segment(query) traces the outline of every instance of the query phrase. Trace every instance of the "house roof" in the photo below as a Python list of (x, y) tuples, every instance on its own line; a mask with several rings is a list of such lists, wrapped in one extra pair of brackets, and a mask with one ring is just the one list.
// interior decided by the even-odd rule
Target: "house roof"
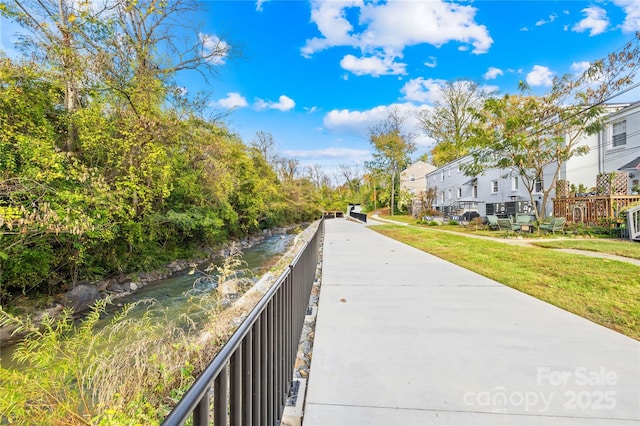
[(637, 157), (637, 158), (619, 168), (618, 170), (635, 169), (639, 169), (640, 167), (640, 157)]

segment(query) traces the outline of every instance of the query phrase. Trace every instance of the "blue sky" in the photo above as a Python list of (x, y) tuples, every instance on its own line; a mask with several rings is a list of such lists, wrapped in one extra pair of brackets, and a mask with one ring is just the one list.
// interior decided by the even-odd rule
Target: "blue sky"
[[(249, 144), (258, 130), (273, 134), (279, 154), (299, 159), (301, 166), (321, 164), (329, 176), (338, 164), (362, 164), (370, 156), (368, 129), (385, 118), (390, 107), (397, 106), (413, 117), (417, 111), (431, 107), (443, 82), (464, 79), (471, 80), (504, 93), (516, 93), (519, 80), (527, 81), (536, 94), (548, 90), (552, 76), (584, 70), (585, 64), (605, 56), (633, 38), (635, 31), (640, 31), (640, 0), (584, 1), (369, 1), (221, 1), (203, 2), (203, 12), (196, 17), (203, 32), (213, 39), (220, 38), (230, 45), (230, 56), (219, 63), (217, 76), (205, 85), (195, 74), (180, 76), (177, 81), (191, 93), (204, 89), (209, 90), (211, 113), (225, 113), (228, 127)], [(417, 132), (417, 156), (430, 150), (432, 141), (421, 135), (414, 117), (407, 122), (407, 130)], [(9, 52), (14, 27), (3, 20), (1, 43), (4, 49)], [(616, 102), (640, 100), (640, 89), (634, 89)]]

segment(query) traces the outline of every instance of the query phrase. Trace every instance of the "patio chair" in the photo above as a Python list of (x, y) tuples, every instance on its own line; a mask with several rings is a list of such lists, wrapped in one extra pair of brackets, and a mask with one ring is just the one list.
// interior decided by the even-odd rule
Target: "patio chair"
[(564, 235), (564, 227), (566, 223), (566, 217), (561, 217), (555, 218), (551, 217), (549, 222), (544, 222), (539, 225), (539, 229), (548, 232), (552, 232), (554, 235), (556, 231), (561, 231)]
[(512, 231), (517, 230), (513, 228), (513, 223), (510, 219), (506, 218), (505, 219), (499, 218), (497, 219), (498, 225), (498, 229), (501, 231)]
[(487, 220), (489, 229), (491, 230), (495, 230), (499, 229), (498, 221), (498, 217), (495, 215), (487, 215)]
[(528, 214), (518, 214), (517, 213), (515, 222), (519, 224), (528, 224), (532, 223), (532, 216)]

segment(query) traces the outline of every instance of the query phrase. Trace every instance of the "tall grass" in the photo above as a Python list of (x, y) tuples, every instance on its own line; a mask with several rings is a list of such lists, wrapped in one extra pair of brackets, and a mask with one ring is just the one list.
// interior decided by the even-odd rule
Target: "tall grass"
[[(148, 425), (159, 424), (176, 402), (205, 368), (234, 330), (233, 321), (247, 314), (259, 298), (259, 294), (247, 297), (245, 301), (225, 310), (221, 306), (219, 292), (213, 291), (205, 294), (201, 293), (191, 296), (189, 314), (183, 314), (176, 318), (168, 318), (166, 309), (156, 305), (152, 299), (127, 305), (102, 327), (100, 323), (110, 301), (100, 300), (82, 321), (76, 321), (67, 309), (57, 320), (46, 316), (41, 323), (36, 324), (29, 318), (19, 318), (0, 309), (0, 326), (12, 324), (17, 327), (16, 332), (26, 336), (18, 345), (13, 359), (24, 366), (20, 369), (0, 369), (0, 423), (6, 422), (21, 425), (128, 425), (135, 424)], [(234, 269), (241, 265), (241, 252), (233, 251), (223, 265), (217, 267), (219, 283), (235, 277)], [(132, 317), (132, 310), (142, 304), (148, 305), (142, 317)], [(208, 274), (205, 279), (214, 279)]]

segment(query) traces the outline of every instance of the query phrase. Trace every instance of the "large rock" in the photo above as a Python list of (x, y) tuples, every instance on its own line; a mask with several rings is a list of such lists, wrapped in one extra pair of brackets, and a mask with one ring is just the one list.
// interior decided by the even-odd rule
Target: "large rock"
[(65, 306), (71, 308), (75, 312), (81, 312), (90, 308), (96, 300), (100, 299), (100, 295), (97, 288), (94, 286), (85, 284), (81, 284), (76, 286), (70, 291), (66, 293), (63, 298), (63, 302)]

